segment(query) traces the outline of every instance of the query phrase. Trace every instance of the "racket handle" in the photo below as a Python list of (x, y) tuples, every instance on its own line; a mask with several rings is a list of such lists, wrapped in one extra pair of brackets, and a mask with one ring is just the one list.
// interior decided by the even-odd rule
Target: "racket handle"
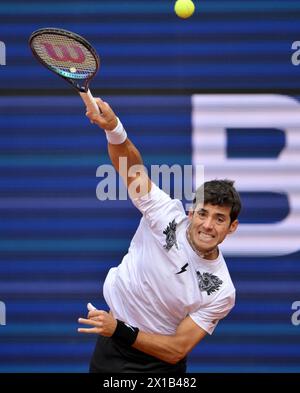
[(88, 111), (91, 112), (100, 114), (101, 112), (95, 100), (90, 91), (89, 89), (86, 93), (82, 92), (79, 92), (80, 95), (84, 102), (86, 106)]

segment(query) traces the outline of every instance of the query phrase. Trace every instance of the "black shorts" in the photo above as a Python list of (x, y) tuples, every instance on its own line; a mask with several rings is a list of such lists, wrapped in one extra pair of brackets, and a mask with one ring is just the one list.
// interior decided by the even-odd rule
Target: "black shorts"
[(134, 348), (126, 346), (115, 339), (104, 337), (99, 335), (97, 341), (93, 355), (90, 364), (90, 373), (186, 373), (186, 358), (174, 365), (162, 361), (152, 356), (146, 354)]

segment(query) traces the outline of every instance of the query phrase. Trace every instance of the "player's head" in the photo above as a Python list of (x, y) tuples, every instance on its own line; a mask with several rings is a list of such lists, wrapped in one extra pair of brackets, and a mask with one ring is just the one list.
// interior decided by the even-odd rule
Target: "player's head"
[(195, 196), (193, 200), (193, 210), (196, 210), (197, 206), (203, 204), (209, 204), (221, 206), (225, 206), (230, 207), (230, 223), (234, 222), (237, 219), (241, 209), (241, 202), (239, 194), (234, 187), (234, 181), (225, 179), (226, 180), (217, 180), (207, 181), (196, 190)]
[(224, 240), (227, 235), (234, 232), (239, 224), (237, 219), (241, 209), (241, 202), (239, 194), (233, 186), (234, 182), (230, 180), (212, 180), (205, 183), (197, 189), (193, 203), (193, 208), (189, 211), (189, 216), (191, 223), (189, 230), (189, 234), (194, 246), (201, 252), (206, 252), (213, 249)]

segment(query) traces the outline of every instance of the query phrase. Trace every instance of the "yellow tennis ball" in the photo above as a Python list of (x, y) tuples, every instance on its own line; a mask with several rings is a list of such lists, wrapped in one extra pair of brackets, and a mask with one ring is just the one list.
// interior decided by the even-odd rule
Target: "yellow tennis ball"
[(190, 17), (194, 12), (195, 10), (195, 6), (192, 0), (177, 0), (175, 4), (174, 10), (178, 17), (185, 19)]

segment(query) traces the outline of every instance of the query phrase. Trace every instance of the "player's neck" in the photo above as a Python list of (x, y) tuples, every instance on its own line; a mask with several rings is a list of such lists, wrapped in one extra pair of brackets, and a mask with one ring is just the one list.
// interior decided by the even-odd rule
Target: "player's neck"
[(190, 234), (190, 226), (188, 226), (186, 230), (186, 237), (191, 247), (195, 253), (199, 256), (204, 259), (210, 260), (214, 260), (218, 257), (219, 253), (219, 251), (218, 247), (216, 247), (211, 250), (206, 251), (202, 251), (198, 250), (193, 241)]

